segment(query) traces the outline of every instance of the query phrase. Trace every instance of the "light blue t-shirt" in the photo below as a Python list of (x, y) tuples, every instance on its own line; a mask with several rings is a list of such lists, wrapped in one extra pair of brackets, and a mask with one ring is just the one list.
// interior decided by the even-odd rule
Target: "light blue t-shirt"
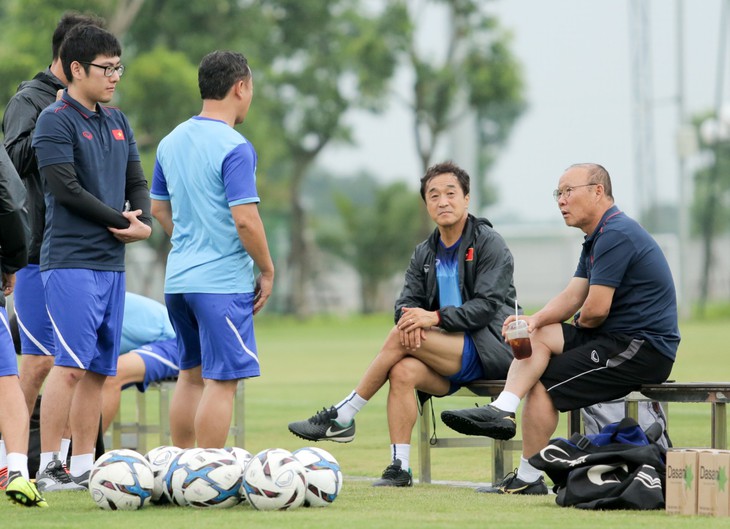
[(459, 285), (458, 252), (460, 242), (460, 238), (455, 244), (448, 248), (444, 246), (443, 242), (439, 241), (436, 256), (436, 273), (439, 290), (439, 307), (449, 306), (460, 307), (462, 303), (461, 295)]
[(260, 202), (256, 188), (256, 152), (248, 140), (224, 122), (196, 116), (177, 126), (158, 146), (151, 192), (153, 200), (170, 200), (174, 227), (171, 239), (172, 249), (168, 257), (165, 285), (165, 293), (248, 293), (254, 291), (253, 260), (242, 246), (229, 207)]
[(125, 295), (125, 300), (120, 351), (122, 354), (147, 344), (175, 338), (175, 333), (171, 324), (166, 307), (162, 304), (152, 299), (128, 291)]

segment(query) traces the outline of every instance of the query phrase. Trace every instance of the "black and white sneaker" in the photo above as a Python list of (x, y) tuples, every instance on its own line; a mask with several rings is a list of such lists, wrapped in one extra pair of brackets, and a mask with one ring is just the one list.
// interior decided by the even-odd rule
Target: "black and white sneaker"
[(348, 425), (343, 425), (337, 422), (338, 412), (334, 406), (328, 409), (324, 408), (313, 416), (306, 420), (289, 423), (288, 428), (292, 434), (307, 440), (316, 441), (326, 440), (344, 443), (353, 441), (355, 434), (355, 422), (353, 419)]
[(406, 470), (402, 468), (401, 460), (397, 459), (394, 462), (386, 468), (381, 477), (373, 483), (373, 486), (378, 487), (382, 486), (391, 487), (411, 487), (413, 483), (410, 469)]
[(548, 490), (542, 475), (538, 480), (531, 482), (525, 482), (517, 476), (517, 469), (503, 478), (502, 481), (493, 486), (480, 487), (475, 490), (481, 493), (504, 494), (539, 495), (548, 495)]
[(514, 437), (516, 433), (516, 426), (515, 413), (503, 411), (491, 405), (487, 405), (469, 409), (445, 411), (441, 412), (441, 420), (450, 428), (460, 433), (468, 435), (479, 435), (501, 440), (508, 440)]

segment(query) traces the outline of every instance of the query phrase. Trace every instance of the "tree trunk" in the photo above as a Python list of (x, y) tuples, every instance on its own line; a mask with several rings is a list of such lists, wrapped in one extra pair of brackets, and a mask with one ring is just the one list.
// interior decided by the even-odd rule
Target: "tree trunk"
[(306, 294), (310, 276), (310, 262), (309, 249), (306, 239), (306, 213), (302, 204), (301, 195), (301, 188), (305, 173), (309, 163), (297, 160), (294, 165), (291, 182), (290, 195), (291, 222), (290, 229), (290, 246), (288, 260), (290, 290), (288, 300), (288, 312), (292, 313), (299, 317), (305, 317), (311, 313), (311, 308), (307, 302)]

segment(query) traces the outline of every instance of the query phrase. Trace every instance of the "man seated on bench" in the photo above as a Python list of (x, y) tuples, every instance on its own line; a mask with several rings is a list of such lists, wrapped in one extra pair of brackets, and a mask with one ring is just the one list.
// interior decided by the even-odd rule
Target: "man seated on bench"
[(122, 390), (134, 384), (140, 392), (144, 392), (150, 383), (177, 377), (179, 369), (179, 355), (174, 331), (170, 322), (166, 307), (154, 300), (137, 294), (126, 292), (120, 353), (117, 365), (117, 376), (107, 377), (102, 390), (102, 428), (105, 433), (119, 410)]
[(437, 396), (445, 396), (472, 380), (487, 378), (500, 379), (505, 376), (512, 357), (511, 351), (501, 336), (501, 324), (514, 309), (516, 295), (513, 283), (513, 258), (503, 239), (486, 219), (468, 215), (470, 180), (467, 172), (450, 162), (433, 165), (421, 180), (420, 192), (429, 214), (437, 226), (431, 236), (416, 247), (405, 276), (405, 285), (395, 305), (395, 322), (382, 347), (353, 392), (336, 405), (323, 410), (307, 420), (289, 423), (289, 431), (302, 438), (313, 441), (326, 440), (349, 443), (355, 436), (354, 416), (386, 382), (390, 382), (387, 409), (391, 446), (391, 462), (374, 486), (411, 486), (410, 457), (410, 440), (418, 411), (413, 389)]
[[(598, 164), (575, 164), (562, 175), (554, 195), (566, 225), (581, 229), (586, 235), (576, 272), (565, 289), (534, 315), (526, 317), (532, 346), (532, 357), (512, 362), (503, 392), (492, 404), (471, 409), (442, 412), (442, 421), (457, 432), (508, 440), (516, 434), (515, 413), (521, 400), (526, 397), (522, 413), (522, 434), (523, 450), (519, 468), (494, 486), (482, 488), (480, 492), (527, 494), (548, 494), (541, 472), (530, 465), (526, 460), (547, 445), (557, 426), (559, 411), (567, 411), (622, 397), (646, 383), (663, 383), (670, 375), (680, 338), (678, 327), (676, 297), (671, 271), (661, 249), (647, 231), (615, 206), (609, 173)], [(512, 316), (505, 319), (505, 326), (513, 320)], [(572, 324), (562, 323), (573, 316)]]

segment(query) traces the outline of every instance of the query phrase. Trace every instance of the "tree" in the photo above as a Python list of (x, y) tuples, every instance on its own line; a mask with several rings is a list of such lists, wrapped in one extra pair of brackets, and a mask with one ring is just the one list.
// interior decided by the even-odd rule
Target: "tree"
[(420, 196), (401, 182), (384, 185), (378, 185), (372, 176), (365, 174), (353, 179), (341, 180), (339, 190), (334, 191), (333, 198), (339, 217), (339, 222), (328, 222), (318, 233), (317, 241), (321, 247), (344, 261), (356, 270), (360, 279), (360, 294), (362, 313), (372, 313), (380, 308), (378, 302), (382, 287), (397, 272), (405, 269), (409, 258), (418, 239), (420, 204)]
[(290, 311), (304, 316), (308, 309), (305, 294), (311, 274), (310, 249), (306, 235), (307, 213), (302, 202), (302, 185), (309, 169), (324, 148), (333, 142), (351, 142), (351, 128), (343, 121), (347, 110), (359, 108), (377, 111), (383, 107), (387, 83), (396, 68), (396, 54), (401, 47), (401, 39), (406, 21), (405, 13), (399, 4), (390, 4), (379, 14), (366, 13), (355, 0), (340, 0), (327, 2), (287, 0), (269, 2), (272, 23), (260, 56), (263, 60), (264, 70), (260, 78), (257, 104), (265, 110), (271, 134), (283, 141), (288, 156), (276, 169), (286, 176), (289, 192), (290, 234), (288, 266), (291, 288)]
[(414, 137), (423, 172), (432, 164), (435, 151), (442, 137), (468, 113), (475, 113), (480, 148), (477, 163), (478, 174), (472, 175), (473, 186), (478, 190), (482, 205), (493, 203), (496, 198), (484, 175), (494, 162), (499, 148), (504, 144), (516, 120), (525, 108), (524, 87), (520, 65), (510, 50), (510, 36), (487, 11), (486, 2), (479, 0), (414, 0), (409, 2), (411, 17), (417, 17), (427, 9), (427, 4), (438, 4), (451, 20), (450, 31), (439, 54), (430, 50), (426, 52), (417, 48), (418, 24), (412, 22), (407, 58), (414, 74), (412, 99), (404, 101), (414, 113)]
[(702, 258), (703, 264), (698, 305), (699, 316), (704, 316), (709, 290), (709, 280), (713, 265), (713, 244), (716, 234), (727, 232), (730, 225), (730, 132), (726, 118), (720, 116), (714, 118), (704, 113), (693, 120), (699, 131), (700, 148), (711, 153), (710, 163), (696, 171), (694, 181), (694, 200), (692, 210), (693, 231), (700, 234), (703, 243)]

